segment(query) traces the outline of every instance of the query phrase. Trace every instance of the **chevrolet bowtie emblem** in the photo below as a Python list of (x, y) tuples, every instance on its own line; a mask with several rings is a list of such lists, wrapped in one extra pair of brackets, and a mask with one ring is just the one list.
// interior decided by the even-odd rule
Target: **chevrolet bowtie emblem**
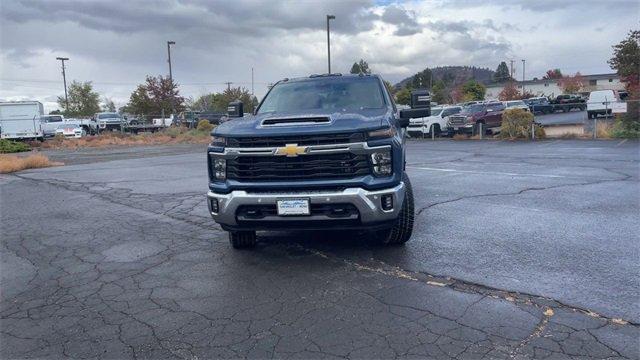
[(296, 144), (287, 144), (283, 147), (280, 147), (276, 149), (275, 155), (279, 155), (283, 156), (285, 155), (288, 157), (295, 157), (306, 153), (308, 148), (307, 146), (299, 146)]

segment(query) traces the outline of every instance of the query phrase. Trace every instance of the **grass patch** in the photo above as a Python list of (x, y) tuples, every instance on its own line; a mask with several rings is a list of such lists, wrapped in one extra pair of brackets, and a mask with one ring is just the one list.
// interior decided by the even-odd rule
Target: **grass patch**
[(455, 135), (451, 138), (454, 140), (465, 140), (469, 139), (469, 135), (463, 134), (453, 134)]
[(599, 122), (597, 123), (596, 134), (597, 138), (604, 139), (609, 139), (614, 137), (612, 133), (614, 128), (614, 124), (607, 122)]
[(561, 139), (577, 139), (582, 137), (584, 137), (575, 133), (569, 132), (565, 132), (558, 137)]
[(26, 156), (8, 155), (0, 155), (0, 173), (4, 174), (29, 169), (50, 167), (63, 165), (62, 163), (50, 161), (46, 156), (39, 154), (34, 154)]
[(28, 144), (21, 142), (12, 141), (7, 139), (0, 139), (0, 153), (14, 153), (30, 151), (32, 149), (31, 148)]
[(88, 136), (77, 139), (70, 139), (62, 137), (56, 137), (41, 144), (31, 144), (36, 147), (59, 149), (96, 148), (120, 146), (137, 146), (158, 145), (187, 143), (206, 144), (210, 142), (210, 130), (206, 131), (195, 129), (189, 129), (181, 127), (172, 127), (153, 133), (147, 133), (133, 134), (114, 132), (106, 132), (96, 136)]

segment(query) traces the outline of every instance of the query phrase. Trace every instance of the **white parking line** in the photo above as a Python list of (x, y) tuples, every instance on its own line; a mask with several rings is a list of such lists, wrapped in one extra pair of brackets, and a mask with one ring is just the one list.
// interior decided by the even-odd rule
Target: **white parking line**
[(407, 168), (423, 170), (444, 172), (465, 173), (479, 174), (494, 175), (515, 176), (524, 177), (532, 177), (555, 178), (568, 178), (569, 176), (556, 175), (546, 174), (538, 174), (518, 173), (496, 172), (475, 171), (471, 170), (464, 170), (441, 168), (421, 167), (407, 166)]

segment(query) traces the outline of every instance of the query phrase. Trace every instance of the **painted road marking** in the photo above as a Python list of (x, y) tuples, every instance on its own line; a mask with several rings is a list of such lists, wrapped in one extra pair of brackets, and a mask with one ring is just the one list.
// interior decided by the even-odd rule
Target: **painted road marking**
[(439, 168), (423, 167), (407, 166), (407, 168), (423, 170), (444, 172), (465, 173), (479, 174), (494, 175), (515, 176), (522, 177), (532, 177), (555, 178), (573, 178), (568, 176), (547, 174), (539, 174), (519, 173), (497, 172), (474, 171), (472, 170), (461, 170), (455, 169)]

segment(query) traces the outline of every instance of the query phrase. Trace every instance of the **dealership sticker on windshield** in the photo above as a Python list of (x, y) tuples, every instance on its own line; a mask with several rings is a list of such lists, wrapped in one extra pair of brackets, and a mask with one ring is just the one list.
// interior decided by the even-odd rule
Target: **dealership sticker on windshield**
[(293, 215), (310, 215), (310, 208), (308, 199), (288, 199), (286, 200), (277, 200), (277, 211), (278, 215), (282, 216)]

